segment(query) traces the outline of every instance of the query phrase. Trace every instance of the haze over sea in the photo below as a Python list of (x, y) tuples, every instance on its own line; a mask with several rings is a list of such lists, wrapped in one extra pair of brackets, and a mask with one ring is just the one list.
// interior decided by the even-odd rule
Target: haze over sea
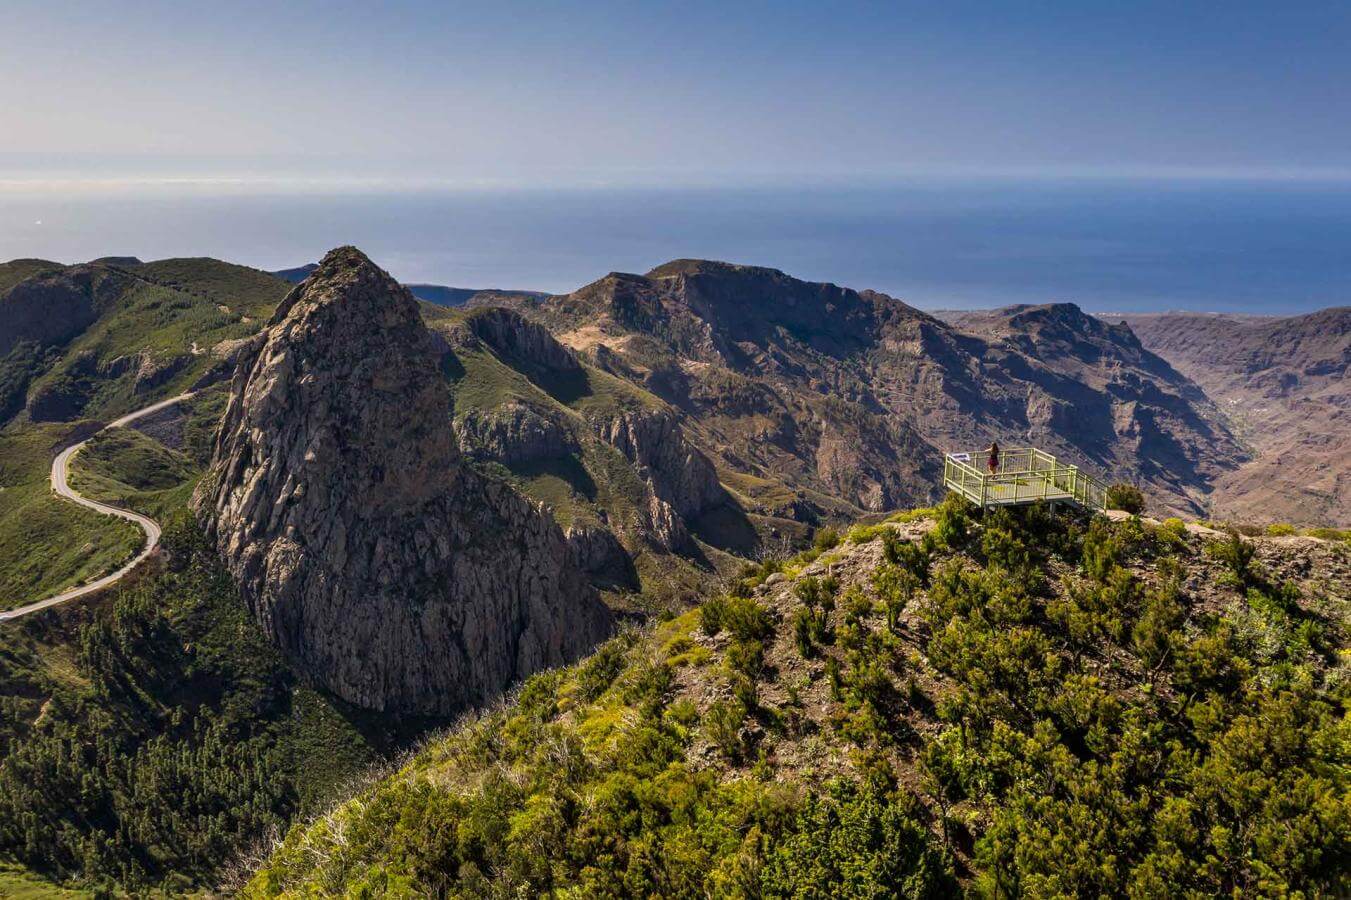
[(703, 257), (780, 268), (795, 276), (884, 291), (923, 308), (992, 306), (1020, 302), (1073, 301), (1093, 311), (1201, 310), (1283, 315), (1351, 302), (1351, 182), (1271, 179), (1004, 179), (947, 177), (868, 186), (718, 188), (400, 189), (254, 184), (0, 184), (0, 258), (41, 257), (68, 263), (108, 255), (217, 257), (266, 269), (300, 266), (340, 243), (356, 244), (403, 281), (567, 292), (613, 270), (641, 272), (674, 257)]

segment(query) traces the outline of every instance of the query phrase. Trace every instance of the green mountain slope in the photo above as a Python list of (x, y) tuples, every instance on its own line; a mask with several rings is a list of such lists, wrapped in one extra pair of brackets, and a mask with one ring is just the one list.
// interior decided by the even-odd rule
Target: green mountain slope
[(252, 269), (207, 259), (161, 261), (119, 271), (124, 282), (115, 297), (103, 305), (96, 320), (64, 347), (59, 357), (32, 381), (28, 391), (27, 414), (37, 420), (66, 420), (77, 416), (109, 418), (190, 388), (214, 370), (224, 371), (232, 342), (256, 332), (289, 288), (284, 282)]
[[(12, 608), (110, 571), (134, 554), (143, 539), (136, 526), (60, 501), (49, 492), (48, 473), (53, 454), (94, 427), (89, 418), (104, 421), (208, 381), (229, 375), (232, 343), (256, 331), (288, 289), (287, 283), (258, 271), (209, 259), (174, 259), (130, 266), (114, 261), (66, 267), (40, 260), (18, 260), (0, 265), (0, 320), (18, 339), (0, 359), (0, 421), (11, 421), (0, 435), (0, 604)], [(184, 505), (194, 474), (182, 469), (174, 486), (130, 488), (94, 481), (109, 474), (91, 469), (85, 476), (77, 463), (75, 488), (91, 488), (91, 496), (123, 502), (154, 516)], [(204, 399), (189, 405), (191, 451), (200, 457), (220, 408)], [(124, 432), (122, 439), (132, 440), (136, 432)]]
[(246, 613), (235, 590), (192, 525), (180, 518), (165, 534), (166, 565), (96, 606), (80, 606), (5, 626), (0, 651), (0, 743), (0, 854), (52, 877), (125, 888), (165, 887), (175, 892), (213, 881), (223, 863), (305, 809), (315, 809), (335, 789), (395, 744), (399, 733), (377, 720), (356, 715), (308, 687), (289, 670)]
[(22, 281), (39, 274), (63, 268), (62, 264), (47, 260), (26, 258), (13, 260), (0, 264), (0, 293), (3, 293)]
[(133, 523), (105, 516), (54, 497), (49, 487), (50, 464), (55, 451), (69, 442), (72, 428), (68, 425), (48, 424), (0, 434), (0, 609), (20, 606), (101, 575), (124, 563), (143, 545), (144, 535)]
[[(687, 486), (662, 484), (662, 472), (652, 473), (641, 455), (653, 449), (606, 441), (606, 422), (675, 422), (679, 414), (649, 392), (581, 361), (537, 327), (501, 309), (447, 310), (424, 305), (422, 314), (432, 328), (447, 337), (450, 352), (445, 365), (453, 396), (453, 419), (463, 452), (485, 472), (505, 479), (526, 496), (546, 504), (574, 542), (612, 542), (613, 553), (593, 560), (592, 575), (600, 586), (623, 592), (643, 591), (643, 604), (660, 606), (698, 593), (704, 585), (739, 566), (758, 544), (755, 517), (731, 494), (701, 483), (697, 498)], [(665, 533), (651, 512), (654, 501), (670, 504), (679, 520), (676, 534)], [(716, 483), (716, 471), (701, 456), (691, 462)], [(677, 424), (662, 430), (671, 440), (683, 440)]]
[(1219, 896), (1233, 893), (1331, 895), (1345, 891), (1351, 842), (1344, 649), (1351, 558), (1343, 545), (1306, 539), (1245, 541), (1191, 534), (1183, 527), (997, 515), (979, 523), (949, 503), (932, 520), (857, 530), (846, 544), (752, 570), (727, 595), (645, 632), (620, 637), (577, 666), (535, 677), (508, 703), (432, 742), (402, 768), (291, 834), (250, 883), (245, 896), (936, 896), (967, 889), (979, 896)]

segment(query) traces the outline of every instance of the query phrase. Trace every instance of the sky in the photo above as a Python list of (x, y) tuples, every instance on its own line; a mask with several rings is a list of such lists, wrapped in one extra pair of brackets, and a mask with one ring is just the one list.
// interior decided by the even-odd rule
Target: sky
[(1118, 176), (1301, 179), (1351, 179), (1351, 4), (1313, 2), (815, 2), (363, 3), (78, 2), (5, 0), (0, 61), (0, 184), (180, 180), (290, 187), (431, 182), (469, 187), (746, 185), (880, 181), (924, 173), (1044, 177)]

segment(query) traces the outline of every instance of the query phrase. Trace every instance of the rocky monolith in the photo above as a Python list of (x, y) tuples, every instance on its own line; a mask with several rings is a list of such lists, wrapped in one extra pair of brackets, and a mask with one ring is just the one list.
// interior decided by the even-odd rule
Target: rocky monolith
[(462, 466), (449, 418), (450, 396), (441, 368), (441, 348), (422, 322), (413, 296), (353, 247), (336, 249), (282, 303), (269, 325), (240, 356), (210, 471), (195, 499), (199, 515), (255, 617), (285, 653), (319, 684), (351, 703), (368, 709), (442, 715), (488, 700), (517, 678), (576, 657), (610, 632), (611, 616), (579, 570), (556, 523), (511, 488)]

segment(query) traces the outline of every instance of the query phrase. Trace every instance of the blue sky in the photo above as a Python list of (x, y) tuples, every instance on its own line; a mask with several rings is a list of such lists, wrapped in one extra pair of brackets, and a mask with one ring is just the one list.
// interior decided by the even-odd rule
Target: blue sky
[(0, 64), (0, 179), (219, 176), (293, 181), (335, 179), (431, 180), (470, 185), (711, 184), (881, 180), (918, 173), (1056, 175), (1115, 174), (1346, 178), (1351, 169), (1351, 3), (585, 3), (348, 3), (36, 2), (8, 0)]

